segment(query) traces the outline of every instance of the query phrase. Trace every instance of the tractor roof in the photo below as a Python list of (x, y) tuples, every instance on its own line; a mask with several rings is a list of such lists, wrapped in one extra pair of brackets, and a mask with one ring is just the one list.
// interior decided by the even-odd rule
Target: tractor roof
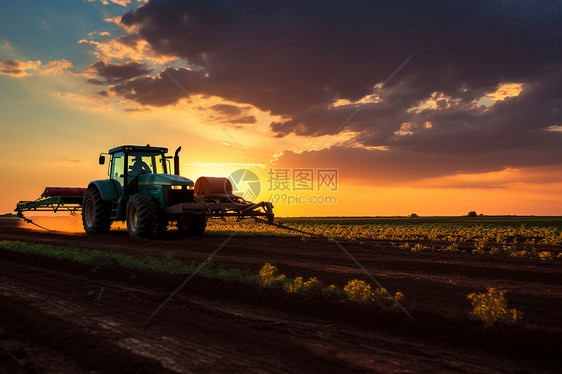
[(132, 151), (142, 152), (163, 153), (167, 153), (168, 149), (167, 148), (157, 147), (143, 146), (131, 145), (123, 145), (110, 149), (107, 153), (112, 154), (119, 152)]

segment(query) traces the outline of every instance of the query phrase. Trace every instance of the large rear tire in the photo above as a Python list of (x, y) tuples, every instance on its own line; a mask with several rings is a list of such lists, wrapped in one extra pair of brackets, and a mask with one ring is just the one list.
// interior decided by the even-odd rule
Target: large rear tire
[(87, 234), (107, 233), (110, 229), (111, 223), (110, 219), (111, 209), (111, 203), (103, 200), (100, 193), (96, 187), (93, 186), (88, 188), (83, 198), (82, 205), (82, 217), (84, 229)]
[(142, 194), (134, 194), (129, 197), (127, 205), (127, 214), (126, 216), (128, 232), (131, 237), (141, 236), (140, 237), (150, 238), (154, 236), (158, 218), (157, 206), (155, 201), (149, 196)]

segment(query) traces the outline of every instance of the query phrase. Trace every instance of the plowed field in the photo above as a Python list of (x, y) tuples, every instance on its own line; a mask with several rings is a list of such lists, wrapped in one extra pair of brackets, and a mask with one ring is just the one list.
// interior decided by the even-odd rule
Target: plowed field
[[(279, 290), (263, 289), (241, 283), (195, 277), (147, 324), (147, 319), (184, 280), (185, 276), (134, 271), (110, 266), (95, 269), (68, 261), (17, 253), (0, 248), (0, 372), (166, 372), (189, 373), (216, 372), (463, 372), (478, 373), (501, 372), (556, 372), (562, 362), (562, 262), (464, 253), (413, 252), (348, 242), (342, 244), (376, 279), (392, 292), (401, 291), (405, 297), (403, 305), (417, 321), (412, 321), (396, 307), (388, 310), (318, 297), (287, 294)], [(315, 239), (235, 236), (214, 256), (214, 262), (228, 268), (247, 269), (256, 274), (265, 263), (271, 263), (288, 276), (316, 277), (326, 284), (342, 286), (353, 278), (371, 281), (339, 246), (327, 240)], [(173, 231), (155, 240), (132, 239), (123, 231), (93, 236), (45, 233), (5, 225), (0, 227), (0, 240), (27, 242), (118, 252), (130, 255), (170, 256), (187, 263), (203, 261), (225, 241), (226, 236), (182, 237)], [(470, 304), (466, 297), (469, 293), (485, 291), (487, 287), (505, 288), (509, 307), (522, 311), (524, 316), (521, 324), (487, 328), (469, 318)]]

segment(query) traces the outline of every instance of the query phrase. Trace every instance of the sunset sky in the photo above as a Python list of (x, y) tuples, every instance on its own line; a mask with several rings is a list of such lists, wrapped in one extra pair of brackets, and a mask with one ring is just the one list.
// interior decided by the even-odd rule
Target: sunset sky
[[(107, 178), (107, 166), (97, 165), (97, 156), (115, 145), (136, 144), (168, 147), (172, 151), (182, 145), (182, 175), (195, 180), (199, 175), (226, 176), (238, 169), (247, 167), (261, 177), (260, 201), (273, 196), (336, 197), (337, 203), (275, 203), (275, 213), (282, 216), (461, 215), (473, 210), (486, 214), (562, 215), (562, 1), (286, 1), (87, 0), (23, 1), (3, 2), (0, 17), (0, 168), (0, 214), (11, 212), (18, 201), (38, 198), (45, 186), (86, 186), (90, 180)], [(318, 188), (317, 170), (338, 170), (338, 189)], [(296, 169), (313, 170), (313, 191), (299, 190), (293, 181)], [(289, 189), (271, 189), (271, 170), (288, 171)]]

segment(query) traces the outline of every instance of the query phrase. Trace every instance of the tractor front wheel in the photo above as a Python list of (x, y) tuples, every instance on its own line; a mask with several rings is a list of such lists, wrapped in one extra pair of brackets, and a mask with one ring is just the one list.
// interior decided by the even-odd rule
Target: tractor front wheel
[(156, 202), (149, 196), (141, 194), (134, 194), (129, 197), (127, 205), (127, 213), (126, 218), (128, 231), (131, 237), (135, 237), (138, 236), (148, 238), (153, 236), (156, 228), (158, 216)]
[(82, 219), (84, 228), (87, 234), (106, 233), (110, 230), (111, 223), (110, 219), (111, 209), (111, 203), (103, 200), (100, 193), (97, 188), (92, 186), (88, 188), (83, 198), (82, 205)]

